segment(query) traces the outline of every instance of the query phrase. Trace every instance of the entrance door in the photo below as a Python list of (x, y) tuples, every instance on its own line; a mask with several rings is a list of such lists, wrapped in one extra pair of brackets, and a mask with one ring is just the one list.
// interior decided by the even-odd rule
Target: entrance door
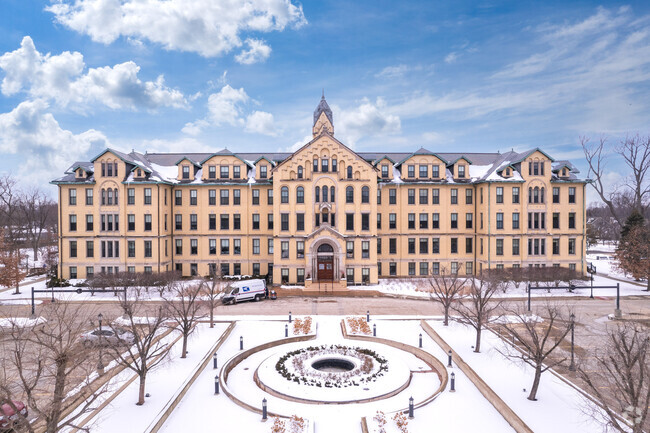
[(322, 244), (324, 245), (319, 246), (317, 253), (317, 280), (327, 280), (331, 281), (334, 280), (334, 264), (333, 249), (331, 245), (327, 244)]

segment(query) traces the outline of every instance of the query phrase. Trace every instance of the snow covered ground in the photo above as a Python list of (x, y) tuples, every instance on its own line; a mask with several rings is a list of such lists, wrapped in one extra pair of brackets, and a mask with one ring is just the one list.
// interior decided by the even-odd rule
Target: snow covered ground
[[(484, 334), (482, 354), (474, 354), (471, 347), (474, 337), (473, 330), (456, 324), (444, 327), (439, 319), (428, 318), (428, 322), (535, 432), (569, 432), (594, 433), (602, 431), (583, 411), (584, 400), (577, 391), (548, 372), (543, 375), (537, 402), (528, 401), (523, 390), (529, 388), (533, 377), (529, 367), (511, 363), (494, 350), (503, 342), (489, 331)], [(422, 362), (413, 356), (397, 350), (389, 356), (402, 356), (401, 362), (416, 373), (408, 388), (394, 396), (369, 403), (349, 404), (309, 404), (283, 400), (262, 391), (252, 380), (253, 371), (271, 354), (290, 348), (279, 346), (266, 352), (259, 352), (245, 359), (229, 374), (228, 387), (238, 398), (255, 407), (261, 407), (262, 399), (267, 398), (269, 412), (300, 416), (310, 421), (316, 432), (361, 432), (360, 417), (366, 417), (371, 432), (379, 431), (373, 418), (379, 410), (385, 412), (388, 423), (385, 427), (388, 433), (399, 432), (391, 419), (395, 411), (406, 409), (410, 395), (418, 402), (435, 391), (439, 383), (436, 375), (421, 372)], [(240, 336), (244, 338), (244, 349), (283, 338), (285, 321), (276, 318), (247, 316), (238, 321), (233, 331), (218, 351), (219, 368), (215, 371), (210, 361), (163, 426), (160, 432), (271, 432), (272, 420), (262, 424), (260, 415), (237, 405), (223, 391), (218, 395), (214, 394), (215, 377), (227, 359), (238, 353)], [(94, 423), (93, 431), (145, 433), (160, 414), (160, 410), (178, 391), (225, 329), (225, 323), (212, 330), (203, 324), (190, 344), (190, 358), (183, 360), (178, 358), (179, 347), (174, 347), (169, 363), (151, 374), (146, 390), (151, 394), (143, 407), (134, 405), (137, 394), (137, 380), (101, 412)], [(415, 418), (408, 422), (408, 431), (412, 433), (431, 431), (443, 433), (478, 431), (486, 433), (506, 433), (514, 430), (460, 370), (455, 366), (447, 371), (455, 373), (456, 392), (443, 391), (433, 402), (415, 409)], [(421, 328), (420, 321), (393, 316), (375, 317), (370, 322), (377, 325), (377, 336), (417, 346), (419, 334), (423, 334), (423, 348), (447, 365), (447, 355)], [(321, 343), (376, 346), (378, 353), (389, 351), (388, 346), (343, 339), (340, 326), (341, 316), (315, 316), (318, 338), (307, 343), (316, 345)]]

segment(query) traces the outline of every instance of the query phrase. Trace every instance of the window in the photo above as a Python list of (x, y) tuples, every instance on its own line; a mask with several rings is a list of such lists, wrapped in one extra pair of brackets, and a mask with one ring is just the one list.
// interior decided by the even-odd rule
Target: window
[(241, 239), (233, 239), (233, 254), (237, 255), (241, 255)]
[(503, 229), (504, 227), (504, 222), (503, 220), (504, 214), (500, 212), (496, 214), (496, 228), (499, 229)]
[(451, 229), (457, 229), (458, 227), (458, 214), (456, 213), (451, 213), (450, 216), (450, 225)]
[(568, 254), (572, 255), (576, 254), (576, 239), (574, 238), (569, 238), (568, 243)]
[(381, 215), (379, 212), (377, 215), (377, 229), (381, 229)]
[(187, 165), (183, 165), (182, 168), (182, 179), (189, 179), (190, 177), (190, 167)]
[(144, 257), (147, 258), (151, 258), (152, 256), (152, 241), (148, 240), (145, 240), (144, 243)]
[(363, 187), (362, 188), (362, 198), (361, 202), (364, 203), (369, 203), (369, 187), (365, 186)]
[(71, 258), (76, 258), (77, 256), (77, 241), (70, 241), (69, 244), (69, 253)]
[(346, 244), (346, 258), (354, 258), (354, 241), (347, 241)]
[(428, 275), (428, 263), (426, 262), (420, 262), (420, 274), (421, 276), (425, 276)]
[(407, 203), (410, 205), (415, 204), (415, 189), (408, 189), (408, 199)]
[(176, 214), (175, 217), (175, 230), (182, 230), (182, 215), (180, 214)]
[(392, 188), (394, 189), (389, 189), (389, 204), (396, 204), (397, 200), (396, 199), (396, 189)]
[(93, 231), (94, 227), (93, 219), (93, 215), (86, 215), (86, 231)]
[(439, 166), (437, 165), (433, 165), (432, 168), (432, 178), (439, 178)]
[(77, 218), (75, 214), (71, 214), (70, 216), (69, 214), (69, 231), (76, 231), (77, 229)]
[(77, 272), (77, 267), (75, 266), (70, 266), (69, 269), (70, 277), (71, 279), (75, 279), (78, 277)]
[(190, 205), (195, 206), (197, 205), (197, 190), (190, 190)]
[(545, 255), (545, 239), (537, 239), (539, 238), (531, 239), (529, 237), (528, 242), (528, 255)]
[(290, 258), (289, 257), (289, 242), (287, 241), (282, 241), (281, 244), (281, 258), (286, 259)]
[(574, 187), (569, 187), (569, 198), (568, 200), (570, 204), (575, 204), (576, 202), (576, 188)]
[(318, 172), (318, 160), (319, 159), (315, 158), (313, 160), (313, 171), (314, 173)]
[(304, 188), (301, 186), (299, 186), (296, 191), (296, 202), (299, 203), (304, 203)]
[(553, 221), (553, 229), (559, 229), (560, 227), (560, 214), (558, 213), (553, 213), (553, 217), (552, 215)]
[(272, 230), (274, 227), (274, 217), (272, 213), (269, 213), (267, 216), (267, 228), (268, 230)]
[(422, 254), (428, 254), (428, 238), (420, 238), (419, 241), (419, 253)]
[(281, 213), (281, 230), (284, 231), (288, 231), (289, 229), (289, 214), (287, 213)]
[(289, 203), (289, 191), (287, 186), (283, 186), (281, 189), (281, 203)]
[[(216, 255), (217, 252), (216, 239), (209, 239), (209, 254), (212, 255)], [(255, 243), (255, 239), (253, 242), (253, 246)]]
[(397, 239), (395, 238), (389, 238), (389, 254), (396, 254), (397, 252)]
[(267, 192), (267, 203), (268, 205), (272, 205), (274, 201), (273, 198), (273, 189), (268, 189)]
[(198, 240), (196, 239), (191, 239), (190, 242), (190, 254), (193, 255), (197, 255), (198, 253)]
[(225, 189), (221, 189), (220, 192), (220, 204), (223, 205), (229, 205), (229, 190)]
[(416, 250), (415, 243), (415, 238), (409, 238), (407, 242), (408, 250), (408, 254), (415, 254)]
[(513, 213), (512, 214), (512, 229), (519, 229), (520, 227), (520, 214), (517, 212)]
[(107, 191), (107, 203), (105, 204), (112, 205), (113, 203), (113, 190), (109, 188)]
[(216, 215), (212, 214), (210, 214), (209, 217), (209, 230), (216, 230)]
[(347, 168), (347, 179), (352, 179), (353, 177), (353, 171), (352, 166), (349, 165)]
[(220, 230), (229, 230), (229, 214), (221, 214), (220, 217)]
[(296, 250), (297, 258), (304, 258), (304, 250), (305, 248), (304, 241), (297, 241), (296, 244)]
[(305, 214), (303, 213), (297, 213), (296, 216), (297, 217), (296, 224), (296, 230), (299, 231), (304, 231), (305, 227), (305, 222), (304, 224), (305, 218)]
[(458, 253), (458, 239), (456, 238), (450, 238), (450, 251), (453, 255), (454, 254)]
[(556, 238), (552, 239), (552, 254), (555, 255), (559, 255), (560, 253), (560, 240), (559, 238)]
[(127, 204), (130, 205), (134, 205), (135, 203), (135, 189), (133, 188), (128, 188), (127, 191)]
[(466, 213), (466, 229), (470, 229), (473, 228), (473, 214), (471, 213)]
[(182, 239), (178, 239), (176, 240), (175, 249), (175, 254), (178, 255), (182, 255)]
[(190, 230), (196, 230), (198, 229), (197, 214), (191, 214), (190, 217)]
[(144, 230), (147, 231), (151, 231), (152, 229), (152, 215), (150, 214), (145, 214), (144, 217)]
[(261, 165), (259, 166), (260, 170), (260, 178), (264, 179), (267, 178), (267, 166), (265, 165)]
[(428, 204), (428, 190), (426, 189), (420, 189), (419, 192), (419, 204)]
[(346, 282), (349, 284), (354, 284), (354, 268), (346, 268)]
[(503, 239), (496, 239), (496, 255), (499, 256), (503, 256)]
[(428, 166), (426, 165), (419, 165), (419, 177), (422, 178), (428, 178)]
[(150, 205), (152, 201), (152, 192), (151, 188), (145, 188), (144, 191), (144, 204), (146, 205)]
[(85, 204), (88, 205), (93, 205), (93, 189), (89, 188), (88, 188), (85, 190), (86, 194)]
[(381, 168), (382, 178), (387, 178), (389, 177), (389, 173), (388, 166), (387, 164), (382, 164)]
[(210, 165), (208, 169), (208, 178), (211, 179), (216, 179), (216, 166), (212, 165)]
[(260, 239), (253, 239), (252, 242), (252, 254), (255, 255), (259, 255), (260, 253)]
[(270, 238), (268, 239), (267, 248), (267, 252), (270, 256), (271, 255), (274, 253), (274, 242), (272, 238)]
[(69, 189), (69, 205), (76, 205), (77, 201), (76, 189), (72, 188), (73, 189)]
[(409, 213), (408, 216), (408, 229), (415, 229), (415, 214), (413, 213)]
[(234, 189), (233, 192), (233, 204), (236, 205), (240, 205), (241, 203), (241, 190), (239, 189)]
[(466, 275), (472, 275), (473, 273), (473, 263), (471, 262), (466, 262)]
[(473, 239), (471, 238), (467, 238), (465, 239), (466, 241), (465, 251), (468, 255), (469, 254), (473, 252)]
[(223, 255), (229, 255), (230, 253), (230, 243), (229, 239), (221, 239), (220, 244), (220, 254)]
[(216, 190), (212, 189), (208, 191), (209, 197), (209, 205), (213, 206), (216, 205)]
[(366, 213), (362, 213), (361, 216), (362, 219), (361, 224), (361, 230), (366, 231), (370, 230), (369, 229), (369, 220), (370, 214)]
[(302, 179), (303, 177), (303, 166), (301, 165), (299, 165), (297, 169), (297, 177), (298, 179)]
[(259, 205), (259, 199), (260, 193), (259, 189), (253, 189), (252, 192), (252, 204), (255, 205)]
[(182, 204), (182, 191), (180, 190), (176, 190), (175, 193), (175, 203), (173, 203), (177, 206), (181, 206)]
[(127, 242), (127, 256), (130, 258), (134, 258), (136, 254), (135, 253), (135, 241), (130, 240), (130, 241)]
[(433, 213), (432, 216), (432, 229), (439, 229), (440, 227), (440, 220), (439, 213)]
[(515, 256), (520, 254), (520, 240), (516, 238), (513, 238), (512, 241), (512, 255), (516, 255)]
[(408, 175), (407, 173), (408, 178), (415, 178), (415, 165), (408, 165), (407, 170)]
[(346, 186), (346, 203), (353, 203), (354, 193), (353, 187), (352, 186), (348, 186), (347, 188)]
[(439, 199), (439, 190), (438, 188), (434, 188), (433, 190), (432, 188), (432, 204), (439, 204), (440, 200)]
[(382, 252), (382, 242), (381, 238), (377, 238), (377, 253), (379, 256)]
[(561, 203), (560, 202), (560, 188), (558, 187), (553, 187), (552, 190), (552, 203), (557, 204)]
[(469, 188), (467, 188), (466, 191), (466, 204), (472, 204), (473, 202), (473, 190)]
[(465, 170), (466, 166), (464, 165), (459, 165), (458, 168), (458, 177), (460, 178), (464, 178), (465, 176)]
[(336, 158), (332, 158), (332, 172), (337, 172), (337, 160)]
[[(298, 284), (304, 284), (305, 278), (305, 269), (303, 268), (297, 268), (296, 280)], [(334, 165), (333, 163), (333, 167), (334, 169)]]
[(352, 213), (346, 213), (346, 230), (351, 231), (355, 230), (354, 229), (354, 214)]
[(396, 214), (394, 213), (390, 213), (389, 216), (389, 229), (396, 229)]
[(451, 195), (451, 204), (458, 204), (458, 191), (456, 188), (452, 188), (450, 191)]
[(220, 178), (223, 179), (227, 179), (230, 177), (229, 174), (229, 166), (225, 165), (221, 165), (220, 168)]
[(382, 198), (381, 189), (378, 188), (377, 191), (377, 204), (381, 204)]
[(496, 190), (496, 203), (503, 203), (503, 187), (497, 187)]
[(576, 225), (575, 220), (576, 220), (575, 216), (576, 214), (572, 212), (573, 213), (569, 213), (569, 217), (568, 221), (569, 229), (575, 229), (576, 227)]
[(512, 203), (515, 204), (519, 204), (520, 202), (520, 188), (518, 187), (513, 187), (512, 190)]
[(432, 238), (432, 254), (439, 254), (440, 252), (440, 242), (439, 238)]
[(322, 158), (321, 161), (321, 171), (324, 172), (329, 172), (329, 160), (326, 158)]

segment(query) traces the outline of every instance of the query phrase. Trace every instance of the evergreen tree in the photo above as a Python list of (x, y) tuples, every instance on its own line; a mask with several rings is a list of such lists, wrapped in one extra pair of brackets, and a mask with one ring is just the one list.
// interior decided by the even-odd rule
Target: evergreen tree
[(619, 268), (628, 273), (638, 280), (646, 278), (648, 283), (647, 290), (650, 291), (650, 228), (645, 223), (643, 216), (635, 210), (628, 218), (621, 232), (621, 239), (616, 254)]

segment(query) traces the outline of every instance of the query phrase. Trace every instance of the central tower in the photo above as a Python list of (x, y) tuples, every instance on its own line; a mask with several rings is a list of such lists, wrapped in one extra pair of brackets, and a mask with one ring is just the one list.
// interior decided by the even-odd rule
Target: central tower
[(334, 134), (333, 119), (333, 115), (331, 110), (329, 106), (326, 101), (323, 93), (322, 97), (317, 107), (314, 112), (313, 135), (315, 137), (319, 135), (324, 131), (328, 132), (332, 137)]

